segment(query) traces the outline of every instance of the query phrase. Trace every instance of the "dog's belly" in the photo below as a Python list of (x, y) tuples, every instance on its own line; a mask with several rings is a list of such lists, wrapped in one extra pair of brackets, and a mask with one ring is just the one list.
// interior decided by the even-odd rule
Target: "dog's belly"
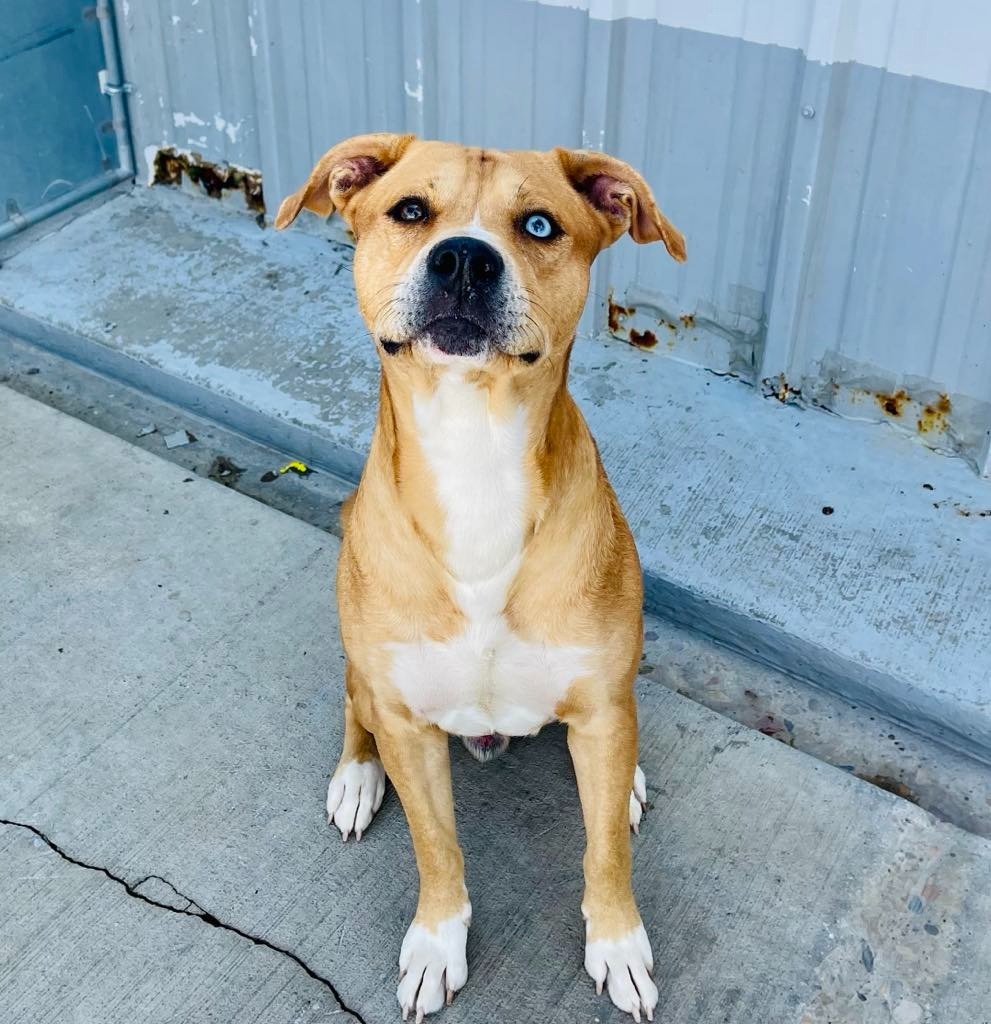
[(448, 732), (459, 735), (476, 736), (494, 733), (512, 736), (531, 735), (555, 717), (555, 709), (574, 680), (588, 672), (590, 650), (576, 646), (556, 646), (525, 641), (512, 632), (501, 615), (481, 623), (473, 622), (463, 633), (445, 642), (428, 641), (390, 645), (393, 655), (391, 670), (392, 681), (410, 710)]

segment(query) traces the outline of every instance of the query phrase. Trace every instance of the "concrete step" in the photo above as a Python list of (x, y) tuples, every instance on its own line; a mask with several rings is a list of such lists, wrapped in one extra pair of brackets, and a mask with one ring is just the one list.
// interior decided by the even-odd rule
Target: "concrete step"
[[(978, 479), (964, 463), (935, 455), (899, 433), (759, 399), (747, 386), (615, 341), (581, 338), (574, 352), (572, 381), (637, 538), (644, 566), (649, 609), (971, 754), (991, 762), (991, 614), (991, 482)], [(0, 253), (0, 326), (343, 475), (357, 478), (375, 416), (376, 356), (354, 309), (346, 246), (302, 232), (275, 234), (228, 210), (169, 191), (140, 189), (108, 201), (46, 235), (43, 231)]]
[[(330, 597), (336, 538), (0, 386), (0, 555), (5, 573), (0, 620), (0, 742), (5, 768), (0, 777), (0, 1016), (6, 1024), (68, 1019), (105, 1024), (183, 1020), (269, 1024), (397, 1020), (395, 958), (415, 901), (415, 871), (401, 809), (391, 792), (364, 840), (344, 846), (322, 819), (324, 788), (339, 746), (342, 661)], [(926, 1024), (985, 1021), (990, 1002), (991, 843), (941, 823), (918, 808), (698, 706), (644, 677), (640, 680), (641, 754), (651, 805), (635, 847), (635, 885), (653, 944), (661, 999), (655, 1019), (710, 1024), (794, 1021), (809, 1024)], [(455, 1022), (538, 1020), (553, 1024), (623, 1021), (582, 972), (580, 914), (582, 826), (561, 730), (549, 729), (484, 767), (452, 743), (457, 807), (475, 916), (469, 939), (470, 981), (442, 1019)]]

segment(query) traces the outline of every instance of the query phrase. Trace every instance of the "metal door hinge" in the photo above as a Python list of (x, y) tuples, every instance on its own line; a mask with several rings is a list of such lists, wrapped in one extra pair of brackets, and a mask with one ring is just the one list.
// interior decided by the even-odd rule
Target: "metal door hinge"
[(127, 93), (133, 92), (133, 86), (130, 82), (114, 83), (109, 81), (109, 73), (107, 68), (98, 70), (98, 80), (101, 93), (108, 95)]

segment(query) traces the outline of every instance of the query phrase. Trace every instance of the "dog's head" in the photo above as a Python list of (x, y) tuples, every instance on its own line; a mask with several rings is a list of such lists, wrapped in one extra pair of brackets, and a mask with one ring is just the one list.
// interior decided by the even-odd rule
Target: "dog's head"
[(361, 313), (385, 357), (406, 357), (435, 363), (470, 359), (478, 363), (500, 358), (508, 365), (531, 365), (568, 349), (587, 294), (590, 266), (598, 252), (627, 231), (638, 242), (662, 241), (674, 260), (685, 260), (684, 238), (660, 211), (646, 182), (627, 163), (598, 152), (557, 149), (548, 152), (492, 151), (386, 133), (354, 137), (335, 146), (320, 159), (305, 185), (282, 202), (275, 221), (276, 228), (286, 228), (304, 207), (324, 217), (337, 210), (355, 235), (354, 274)]

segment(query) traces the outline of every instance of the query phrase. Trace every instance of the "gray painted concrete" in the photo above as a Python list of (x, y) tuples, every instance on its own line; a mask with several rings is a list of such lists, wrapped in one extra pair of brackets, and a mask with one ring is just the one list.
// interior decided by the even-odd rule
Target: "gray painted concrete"
[[(938, 458), (903, 437), (772, 402), (759, 402), (745, 386), (621, 344), (581, 338), (574, 352), (572, 380), (641, 548), (649, 608), (763, 661), (888, 714), (908, 726), (991, 761), (991, 710), (985, 686), (991, 672), (991, 515), (991, 484), (976, 479), (962, 461)], [(374, 422), (377, 360), (354, 308), (346, 247), (300, 232), (275, 234), (232, 212), (163, 189), (120, 196), (12, 253), (0, 273), (0, 325), (354, 480)]]
[[(7, 572), (1, 621), (0, 818), (13, 823), (1, 827), (0, 1016), (8, 1024), (44, 1019), (106, 1024), (122, 1021), (336, 1021), (329, 982), (347, 1006), (370, 1024), (396, 1019), (394, 958), (414, 900), (414, 869), (400, 808), (391, 794), (363, 843), (344, 846), (322, 822), (322, 791), (340, 738), (341, 661), (330, 593), (335, 539), (207, 480), (184, 482), (186, 470), (0, 387), (0, 556)], [(985, 1021), (990, 1001), (991, 843), (937, 822), (918, 809), (642, 680), (641, 755), (652, 805), (635, 848), (637, 892), (654, 943), (661, 1000), (656, 1019), (697, 1024), (772, 1022), (887, 1024)], [(537, 1020), (565, 1023), (619, 1020), (582, 975), (580, 948), (580, 817), (562, 734), (552, 728), (484, 768), (453, 744), (456, 797), (476, 916), (468, 945), (472, 976), (445, 1020)], [(30, 824), (80, 865), (70, 864), (23, 825)], [(128, 897), (120, 882), (165, 908)]]

